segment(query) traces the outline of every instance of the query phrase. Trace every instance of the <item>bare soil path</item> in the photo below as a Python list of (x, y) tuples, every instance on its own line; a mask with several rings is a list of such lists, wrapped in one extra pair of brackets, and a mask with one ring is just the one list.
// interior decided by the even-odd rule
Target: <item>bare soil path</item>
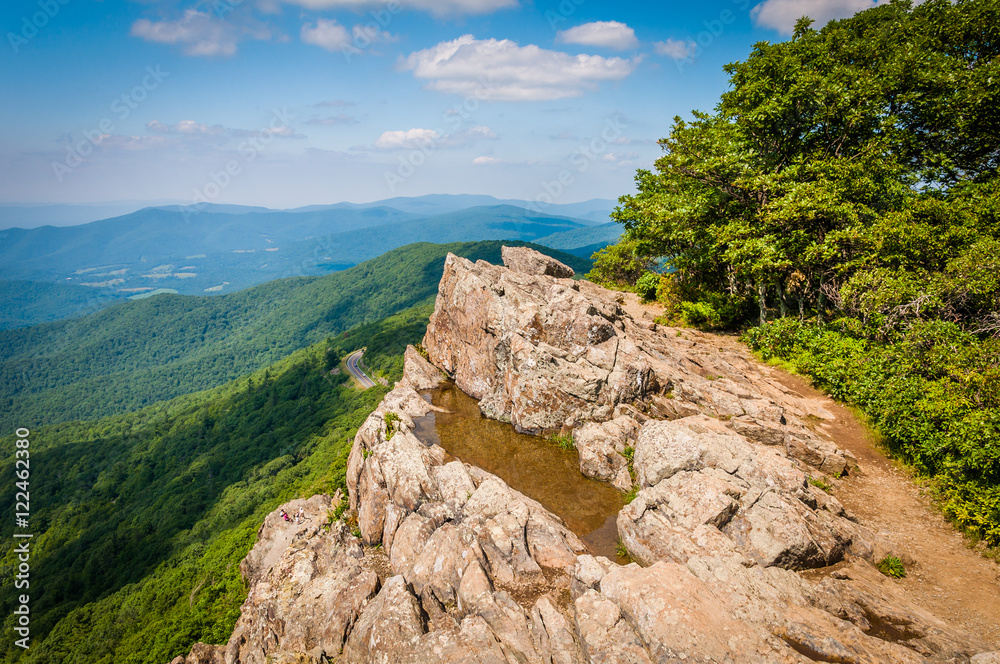
[[(851, 451), (858, 459), (860, 471), (835, 482), (833, 493), (862, 523), (894, 545), (894, 553), (902, 558), (908, 573), (906, 577), (894, 582), (909, 599), (947, 622), (976, 635), (1000, 649), (1000, 565), (968, 547), (964, 537), (953, 528), (936, 509), (917, 481), (879, 448), (873, 433), (851, 410), (815, 389), (807, 379), (759, 362), (735, 337), (684, 330), (684, 334), (698, 337), (699, 341), (741, 351), (759, 366), (771, 379), (803, 397), (821, 399), (824, 407), (836, 416), (836, 421), (825, 421), (817, 425), (817, 430), (825, 434), (840, 447)], [(633, 294), (626, 294), (623, 307), (633, 318), (651, 320), (660, 313), (659, 307), (640, 304)]]
[(903, 560), (908, 572), (906, 578), (896, 581), (907, 596), (947, 622), (957, 625), (1000, 648), (1000, 565), (984, 557), (967, 546), (964, 538), (941, 515), (916, 481), (878, 448), (872, 433), (849, 409), (827, 397), (810, 385), (805, 379), (769, 366), (771, 376), (788, 388), (806, 397), (821, 397), (837, 419), (817, 426), (840, 446), (854, 453), (862, 471), (837, 482), (833, 492), (845, 507), (856, 515), (859, 521), (895, 544), (895, 551)]

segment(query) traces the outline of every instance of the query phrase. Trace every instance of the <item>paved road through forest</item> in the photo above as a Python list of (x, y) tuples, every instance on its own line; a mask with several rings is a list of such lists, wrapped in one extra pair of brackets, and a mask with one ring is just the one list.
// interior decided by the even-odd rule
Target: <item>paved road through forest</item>
[(348, 356), (345, 361), (346, 366), (351, 375), (359, 382), (362, 387), (366, 389), (375, 385), (374, 381), (366, 375), (364, 371), (359, 367), (358, 363), (363, 354), (364, 349), (359, 349)]

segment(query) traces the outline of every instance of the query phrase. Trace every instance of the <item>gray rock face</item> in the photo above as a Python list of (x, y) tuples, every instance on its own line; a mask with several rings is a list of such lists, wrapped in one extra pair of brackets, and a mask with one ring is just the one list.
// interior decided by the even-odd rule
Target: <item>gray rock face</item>
[(635, 500), (620, 512), (618, 522), (621, 538), (636, 561), (649, 565), (658, 560), (671, 560), (684, 564), (692, 557), (709, 551), (717, 555), (738, 555), (761, 565), (802, 569), (836, 564), (850, 552), (860, 557), (871, 557), (873, 535), (846, 518), (840, 502), (808, 484), (804, 473), (781, 451), (755, 444), (732, 432), (717, 421), (704, 416), (693, 416), (672, 421), (648, 421), (637, 435), (634, 466), (641, 488)]
[(436, 387), (445, 377), (442, 372), (427, 361), (412, 345), (407, 345), (404, 354), (404, 369), (403, 382), (416, 390), (430, 389)]
[[(171, 664), (465, 663), (528, 664), (779, 663), (992, 662), (988, 647), (909, 603), (870, 562), (874, 536), (849, 518), (837, 500), (806, 483), (806, 471), (852, 467), (851, 458), (795, 422), (797, 417), (823, 416), (816, 404), (798, 403), (761, 379), (738, 355), (713, 360), (626, 317), (606, 290), (449, 257), (426, 346), (433, 361), (482, 400), (482, 410), (530, 428), (572, 427), (584, 472), (627, 488), (636, 477), (638, 496), (618, 514), (619, 535), (635, 563), (624, 566), (591, 554), (559, 518), (489, 473), (455, 459), (414, 435), (414, 421), (433, 408), (414, 388), (436, 384), (438, 370), (416, 352), (407, 352), (404, 377), (360, 427), (348, 462), (347, 486), (360, 538), (340, 521), (326, 528), (331, 499), (321, 496), (283, 506), (290, 513), (305, 508), (305, 523), (287, 523), (275, 512), (264, 521), (256, 544), (241, 566), (250, 593), (227, 646), (199, 645)], [(727, 378), (704, 379), (699, 371), (725, 363)], [(803, 576), (798, 570), (838, 564)]]
[(502, 260), (505, 266), (511, 270), (528, 274), (543, 275), (559, 278), (572, 278), (575, 273), (572, 268), (548, 256), (526, 247), (505, 247), (501, 249)]
[(639, 427), (638, 421), (629, 415), (622, 415), (606, 422), (588, 422), (573, 430), (574, 442), (580, 455), (580, 470), (583, 475), (609, 482), (622, 491), (629, 491), (633, 484), (628, 462), (624, 455), (626, 448), (634, 444)]
[[(767, 376), (742, 353), (699, 343), (700, 332), (667, 330), (647, 321), (633, 319), (620, 303), (622, 296), (587, 282), (557, 278), (540, 269), (521, 267), (522, 261), (509, 261), (519, 269), (508, 269), (449, 255), (424, 343), (430, 362), (452, 377), (460, 389), (478, 399), (485, 415), (514, 424), (519, 431), (559, 430), (585, 423), (604, 423), (624, 415), (672, 419), (702, 413), (718, 418), (727, 428), (758, 444), (775, 446), (826, 474), (839, 475), (857, 465), (852, 456), (814, 433), (806, 424), (807, 419), (834, 417), (812, 399), (800, 397)], [(581, 430), (588, 443), (581, 448), (583, 473), (610, 481), (624, 482), (619, 431), (610, 431), (596, 440), (591, 431)], [(505, 258), (522, 251), (505, 248)]]

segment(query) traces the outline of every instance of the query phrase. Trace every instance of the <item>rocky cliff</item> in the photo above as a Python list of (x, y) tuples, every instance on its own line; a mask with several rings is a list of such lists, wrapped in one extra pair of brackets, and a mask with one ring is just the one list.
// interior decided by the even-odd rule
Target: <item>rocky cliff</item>
[[(360, 428), (350, 457), (346, 483), (356, 530), (341, 521), (326, 524), (330, 499), (320, 496), (285, 507), (306, 509), (306, 523), (289, 525), (273, 513), (262, 525), (258, 542), (241, 567), (251, 589), (235, 631), (227, 646), (197, 645), (182, 663), (479, 662), (550, 664), (650, 662), (996, 662), (984, 645), (907, 602), (871, 562), (883, 545), (831, 496), (808, 482), (809, 477), (857, 472), (856, 461), (810, 426), (830, 415), (768, 379), (739, 348), (709, 350), (693, 335), (665, 329), (629, 315), (617, 294), (569, 278), (573, 271), (529, 250), (504, 251), (505, 268), (449, 256), (424, 344), (428, 359), (408, 348), (404, 377)], [(616, 519), (621, 540), (633, 562), (624, 566), (592, 554), (560, 518), (497, 478), (420, 439), (416, 423), (435, 409), (420, 393), (447, 378), (479, 401), (483, 413), (527, 431), (572, 433), (579, 451), (581, 472), (638, 492)]]

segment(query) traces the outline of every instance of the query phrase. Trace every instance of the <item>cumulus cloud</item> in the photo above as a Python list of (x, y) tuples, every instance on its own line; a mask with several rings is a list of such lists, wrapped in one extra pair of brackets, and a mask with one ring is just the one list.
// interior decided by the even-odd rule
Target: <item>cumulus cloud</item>
[(484, 126), (475, 126), (468, 129), (446, 134), (431, 129), (417, 128), (406, 130), (386, 131), (375, 141), (375, 147), (384, 150), (408, 149), (449, 148), (463, 147), (479, 140), (490, 140), (499, 138), (491, 128)]
[(654, 52), (659, 55), (668, 56), (678, 60), (683, 60), (691, 57), (694, 53), (697, 46), (696, 42), (683, 40), (667, 39), (666, 41), (654, 43)]
[(436, 143), (441, 135), (435, 130), (419, 128), (414, 128), (407, 130), (386, 131), (376, 140), (375, 147), (388, 150), (395, 149), (414, 149), (425, 148)]
[(636, 48), (640, 44), (632, 28), (623, 23), (615, 21), (599, 21), (587, 23), (557, 33), (557, 41), (564, 43), (601, 47), (617, 50), (624, 50)]
[(351, 36), (347, 29), (336, 21), (321, 18), (314, 24), (304, 24), (301, 29), (300, 36), (304, 43), (315, 45), (329, 51), (338, 51), (351, 44)]
[[(395, 6), (400, 10), (412, 10), (425, 11), (438, 16), (447, 15), (464, 15), (485, 14), (518, 6), (518, 0), (396, 0)], [(383, 0), (284, 0), (288, 3), (314, 10), (348, 9), (357, 10), (369, 8), (384, 12), (391, 17), (393, 13), (390, 4)]]
[(249, 130), (234, 128), (228, 128), (221, 125), (208, 125), (191, 120), (183, 120), (171, 125), (154, 119), (146, 124), (147, 130), (155, 134), (194, 137), (222, 138), (224, 143), (225, 138), (235, 138), (255, 136), (271, 136), (281, 138), (304, 138), (304, 136), (295, 132), (292, 128), (285, 125), (256, 130)]
[(638, 63), (638, 59), (609, 58), (593, 55), (571, 55), (563, 52), (546, 50), (534, 45), (521, 46), (510, 40), (478, 40), (470, 34), (454, 40), (440, 43), (433, 47), (412, 53), (398, 62), (400, 69), (413, 72), (414, 77), (429, 80), (425, 87), (439, 92), (499, 101), (535, 101), (578, 97), (589, 91), (597, 90), (600, 82), (621, 80), (629, 75)]
[(208, 57), (217, 56), (230, 56), (236, 53), (239, 41), (244, 38), (261, 39), (270, 39), (270, 31), (265, 27), (256, 23), (241, 23), (214, 18), (208, 13), (188, 8), (181, 19), (175, 20), (152, 21), (148, 19), (139, 19), (133, 23), (130, 34), (152, 42), (179, 45), (184, 55)]
[(356, 53), (374, 44), (392, 42), (397, 40), (396, 36), (381, 30), (373, 23), (364, 25), (358, 24), (354, 25), (350, 33), (346, 27), (334, 20), (318, 19), (315, 24), (306, 23), (302, 26), (300, 34), (301, 40), (306, 43), (318, 46), (329, 51), (348, 51), (352, 53)]
[(492, 165), (496, 164), (503, 163), (502, 160), (489, 156), (478, 156), (472, 160), (472, 164), (477, 165)]
[(849, 17), (860, 11), (874, 7), (880, 4), (885, 4), (887, 0), (766, 0), (751, 9), (751, 16), (757, 25), (774, 29), (785, 34), (791, 34), (798, 19), (803, 16), (808, 16), (816, 21), (816, 27), (824, 26), (829, 20)]

